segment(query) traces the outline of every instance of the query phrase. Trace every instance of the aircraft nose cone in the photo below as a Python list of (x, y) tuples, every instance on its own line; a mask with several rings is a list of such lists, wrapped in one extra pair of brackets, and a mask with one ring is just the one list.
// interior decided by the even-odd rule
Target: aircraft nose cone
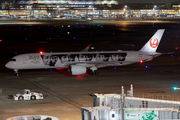
[(10, 66), (9, 62), (5, 64), (6, 69), (7, 68), (10, 68)]

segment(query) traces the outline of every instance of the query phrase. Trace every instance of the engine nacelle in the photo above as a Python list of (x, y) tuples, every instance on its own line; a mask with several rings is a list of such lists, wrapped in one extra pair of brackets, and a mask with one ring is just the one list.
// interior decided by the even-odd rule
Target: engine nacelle
[(78, 75), (85, 74), (87, 70), (85, 66), (77, 65), (72, 65), (70, 66), (69, 67), (69, 73), (72, 75)]

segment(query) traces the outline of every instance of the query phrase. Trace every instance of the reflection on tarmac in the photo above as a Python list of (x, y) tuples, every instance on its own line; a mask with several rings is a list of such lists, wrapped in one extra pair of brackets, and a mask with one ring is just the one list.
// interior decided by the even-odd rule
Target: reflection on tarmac
[(45, 19), (39, 20), (35, 20), (37, 19), (31, 20), (22, 19), (20, 20), (0, 20), (0, 25), (17, 25), (32, 24), (36, 25), (39, 24), (39, 25), (42, 24), (56, 24), (60, 23), (61, 24), (71, 22), (68, 24), (76, 24), (74, 23), (82, 24), (86, 23), (93, 24), (97, 24), (101, 23), (106, 24), (110, 24), (127, 23), (131, 24), (132, 23), (176, 23), (180, 22), (178, 21), (174, 20), (176, 21), (168, 20), (166, 21), (162, 20), (164, 21), (158, 20), (160, 21), (152, 20), (144, 20), (146, 21), (138, 20), (111, 20), (112, 21), (104, 20), (99, 20), (89, 21), (83, 20), (79, 21), (81, 20), (77, 20), (61, 19), (57, 19), (43, 20)]
[[(136, 91), (134, 92), (168, 95), (178, 95), (180, 91), (174, 92), (172, 90), (172, 86), (180, 86), (179, 82), (180, 64), (179, 49), (176, 50), (175, 47), (180, 45), (179, 36), (179, 23), (165, 24), (164, 23), (152, 24), (159, 21), (151, 21), (148, 23), (136, 23), (137, 21), (123, 23), (120, 21), (104, 21), (76, 22), (78, 21), (70, 22), (64, 21), (48, 22), (36, 21), (32, 22), (20, 21), (1, 21), (1, 31), (0, 36), (2, 40), (0, 44), (1, 51), (0, 52), (1, 56), (0, 69), (0, 88), (2, 88), (2, 95), (0, 95), (0, 120), (4, 120), (13, 116), (32, 114), (30, 115), (37, 114), (54, 116), (62, 120), (81, 120), (81, 112), (80, 107), (92, 106), (92, 93), (120, 93), (121, 85), (129, 89), (129, 84), (133, 84)], [(17, 53), (36, 52), (43, 49), (47, 51), (79, 51), (89, 44), (93, 42), (93, 46), (95, 50), (116, 50), (120, 49), (139, 50), (147, 41), (154, 31), (161, 28), (166, 29), (166, 32), (161, 44), (158, 49), (158, 51), (166, 53), (170, 51), (175, 52), (172, 57), (170, 54), (160, 56), (149, 62), (142, 64), (137, 64), (121, 67), (112, 67), (99, 69), (99, 76), (90, 76), (86, 74), (82, 76), (70, 76), (67, 70), (30, 70), (20, 71), (21, 75), (18, 77), (14, 76), (13, 71), (9, 70), (4, 67), (5, 63)], [(44, 96), (44, 100), (36, 101), (13, 101), (13, 99), (7, 97), (16, 93), (24, 89), (29, 89), (40, 93), (42, 92)], [(39, 30), (38, 25), (30, 25), (33, 24), (42, 24)], [(75, 24), (69, 28), (64, 25)], [(103, 27), (96, 25), (101, 22)], [(54, 25), (48, 26), (48, 24), (56, 24), (57, 26)], [(71, 35), (66, 35), (70, 31)], [(19, 26), (16, 24), (25, 24)], [(85, 27), (81, 27), (82, 24)]]

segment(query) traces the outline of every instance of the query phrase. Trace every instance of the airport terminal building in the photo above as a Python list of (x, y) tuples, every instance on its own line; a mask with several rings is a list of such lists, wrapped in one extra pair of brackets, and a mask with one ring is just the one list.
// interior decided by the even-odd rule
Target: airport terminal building
[(119, 0), (91, 0), (85, 1), (79, 0), (73, 1), (75, 0), (18, 0), (11, 2), (7, 2), (1, 3), (0, 10), (0, 15), (13, 15), (30, 16), (39, 15), (37, 16), (47, 15), (57, 17), (62, 17), (65, 15), (71, 17), (75, 17), (84, 15), (85, 16), (96, 18), (104, 18), (109, 17), (113, 18), (121, 16), (126, 17), (140, 17), (144, 16), (149, 17), (178, 17), (180, 13), (180, 2), (178, 3), (122, 3), (121, 4)]

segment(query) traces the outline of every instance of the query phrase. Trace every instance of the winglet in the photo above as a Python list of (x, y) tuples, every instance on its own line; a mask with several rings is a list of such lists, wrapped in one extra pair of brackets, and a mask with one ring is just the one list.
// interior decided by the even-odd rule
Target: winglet
[(88, 52), (89, 49), (92, 44), (93, 43), (90, 44), (83, 50), (80, 52)]

